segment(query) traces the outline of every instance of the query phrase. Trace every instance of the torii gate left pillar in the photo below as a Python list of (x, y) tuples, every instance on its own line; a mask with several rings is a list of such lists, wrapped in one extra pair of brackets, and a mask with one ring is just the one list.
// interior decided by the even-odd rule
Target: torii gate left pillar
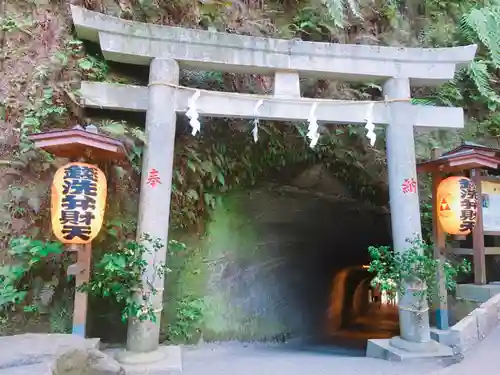
[[(317, 105), (316, 118), (321, 122), (365, 124), (366, 107), (373, 106), (373, 123), (387, 126), (387, 152), (390, 187), (391, 221), (395, 251), (406, 251), (411, 245), (406, 241), (421, 234), (413, 133), (415, 126), (439, 128), (463, 128), (463, 110), (459, 108), (429, 107), (410, 104), (410, 83), (422, 86), (443, 83), (453, 78), (456, 69), (469, 63), (475, 55), (476, 46), (435, 49), (420, 49), (304, 42), (270, 39), (144, 24), (122, 20), (71, 6), (76, 32), (83, 39), (99, 41), (104, 55), (107, 59), (120, 62), (151, 66), (149, 87), (105, 84), (83, 84), (81, 92), (87, 106), (136, 111), (147, 111), (146, 129), (148, 142), (144, 157), (140, 204), (139, 233), (147, 233), (167, 241), (175, 126), (174, 112), (186, 112), (188, 99), (194, 91), (172, 86), (178, 79), (178, 63), (192, 69), (271, 74), (275, 74), (275, 96), (265, 97), (258, 118), (291, 121), (303, 121), (308, 119), (313, 102)], [(424, 301), (415, 301), (410, 285), (405, 297), (400, 300), (400, 317), (401, 337), (382, 343), (371, 339), (367, 355), (387, 358), (401, 356), (401, 351), (441, 355), (439, 344), (430, 339), (428, 314)], [(384, 84), (384, 93), (392, 102), (372, 104), (359, 103), (361, 108), (355, 108), (351, 103), (299, 98), (299, 76), (380, 82)], [(225, 117), (253, 118), (255, 105), (262, 98), (244, 96), (236, 93), (204, 92), (196, 102), (199, 115)], [(159, 323), (141, 322), (130, 328), (127, 350), (152, 359), (158, 347)], [(161, 184), (152, 189), (148, 184), (148, 177), (154, 167), (156, 178), (160, 177)], [(157, 298), (154, 305), (160, 310), (161, 299)]]
[[(176, 130), (176, 116), (175, 107), (168, 103), (175, 103), (176, 89), (168, 84), (178, 85), (179, 80), (179, 66), (175, 60), (159, 59), (154, 59), (150, 65), (148, 97), (148, 108), (146, 114), (146, 132), (147, 142), (142, 159), (141, 191), (139, 204), (138, 235), (147, 234), (153, 239), (159, 239), (168, 247), (168, 235), (173, 167), (175, 134)], [(147, 289), (153, 287), (157, 293), (151, 296), (151, 304), (156, 317), (156, 324), (149, 320), (142, 321), (130, 320), (127, 338), (127, 351), (134, 353), (154, 353), (158, 348), (160, 331), (159, 326), (163, 304), (164, 275), (162, 273), (155, 275), (155, 270), (158, 265), (166, 262), (166, 249), (157, 252), (152, 251), (145, 254), (145, 260), (148, 265), (144, 278), (143, 287)], [(151, 246), (149, 242), (144, 242), (144, 246)], [(153, 280), (152, 286), (146, 279)], [(155, 181), (150, 180), (155, 177)]]

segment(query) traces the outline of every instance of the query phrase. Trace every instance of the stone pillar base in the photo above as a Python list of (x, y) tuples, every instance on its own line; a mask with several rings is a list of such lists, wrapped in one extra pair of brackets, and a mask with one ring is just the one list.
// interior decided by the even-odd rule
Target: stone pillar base
[(408, 341), (403, 339), (399, 336), (397, 336), (390, 339), (390, 345), (398, 349), (404, 350), (409, 352), (418, 353), (427, 353), (438, 352), (440, 348), (440, 344), (436, 341), (432, 340), (427, 342), (417, 343)]
[(125, 350), (117, 351), (115, 354), (115, 358), (123, 367), (126, 371), (126, 375), (153, 374), (162, 370), (164, 374), (168, 371), (173, 373), (182, 372), (182, 359), (180, 346), (160, 346), (158, 349), (152, 352), (140, 353), (132, 352)]
[(451, 348), (433, 340), (423, 343), (416, 343), (403, 340), (398, 336), (391, 339), (376, 339), (368, 340), (366, 355), (367, 357), (376, 358), (392, 361), (400, 361), (414, 359), (430, 359), (447, 360), (453, 363), (453, 352)]

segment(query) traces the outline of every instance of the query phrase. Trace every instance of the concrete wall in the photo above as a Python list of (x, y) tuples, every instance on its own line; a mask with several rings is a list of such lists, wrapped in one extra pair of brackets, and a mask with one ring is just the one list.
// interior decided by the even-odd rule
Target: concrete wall
[(468, 351), (485, 338), (500, 322), (500, 285), (483, 285), (463, 284), (458, 286), (457, 291), (458, 302), (464, 305), (460, 307), (465, 315), (460, 320), (447, 331), (435, 331), (433, 334), (435, 339), (453, 348), (455, 354), (462, 356)]

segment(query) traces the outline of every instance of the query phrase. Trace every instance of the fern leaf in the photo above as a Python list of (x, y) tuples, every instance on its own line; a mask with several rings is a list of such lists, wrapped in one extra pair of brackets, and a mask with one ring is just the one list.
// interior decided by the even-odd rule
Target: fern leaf
[(344, 1), (345, 0), (323, 0), (323, 2), (327, 9), (329, 15), (337, 27), (342, 28), (345, 26)]
[(487, 13), (486, 18), (486, 27), (488, 31), (488, 42), (487, 46), (489, 50), (491, 59), (493, 63), (496, 68), (500, 68), (500, 27), (499, 23), (500, 15), (500, 8), (496, 6), (492, 11)]
[(493, 63), (496, 68), (500, 68), (500, 24), (497, 19), (500, 19), (500, 9), (499, 5), (494, 7), (486, 7), (479, 9), (474, 9), (470, 12), (462, 17), (459, 28), (462, 36), (469, 42), (480, 42), (487, 48)]
[(362, 19), (363, 18), (359, 11), (359, 8), (357, 3), (356, 0), (346, 0), (347, 4), (353, 15), (360, 19)]
[(413, 98), (411, 99), (411, 103), (414, 105), (425, 105), (432, 106), (436, 105), (436, 103), (437, 99), (432, 97), (428, 97), (426, 98)]
[(456, 103), (461, 103), (464, 99), (461, 91), (457, 85), (459, 75), (456, 78), (442, 86), (438, 94), (438, 98), (441, 104), (447, 106), (454, 106), (458, 104)]
[(470, 18), (468, 13), (461, 18), (459, 26), (459, 30), (462, 37), (469, 43), (473, 43), (477, 41), (477, 35), (473, 26)]
[(488, 99), (496, 102), (500, 102), (500, 98), (492, 88), (490, 84), (490, 75), (488, 71), (488, 67), (486, 63), (480, 60), (476, 60), (471, 63), (467, 69), (467, 73), (473, 82), (477, 89), (479, 93), (483, 96)]
[(361, 19), (362, 19), (359, 9), (358, 0), (322, 0), (328, 11), (330, 17), (333, 21), (335, 25), (340, 28), (344, 28), (346, 23), (345, 16), (345, 9), (349, 8), (353, 15)]

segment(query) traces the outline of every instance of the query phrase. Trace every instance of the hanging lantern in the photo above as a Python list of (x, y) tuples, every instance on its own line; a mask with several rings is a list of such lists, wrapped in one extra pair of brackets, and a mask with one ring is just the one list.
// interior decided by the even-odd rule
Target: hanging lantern
[(471, 232), (476, 222), (478, 204), (478, 197), (475, 183), (466, 177), (454, 176), (443, 180), (439, 185), (437, 191), (437, 207), (438, 219), (444, 232), (454, 235), (466, 235)]
[(52, 185), (51, 200), (51, 212), (52, 228), (56, 237), (64, 244), (85, 244), (91, 242), (98, 234), (101, 228), (105, 209), (107, 189), (107, 182), (104, 173), (94, 165), (78, 162), (74, 162), (59, 168), (55, 174)]

